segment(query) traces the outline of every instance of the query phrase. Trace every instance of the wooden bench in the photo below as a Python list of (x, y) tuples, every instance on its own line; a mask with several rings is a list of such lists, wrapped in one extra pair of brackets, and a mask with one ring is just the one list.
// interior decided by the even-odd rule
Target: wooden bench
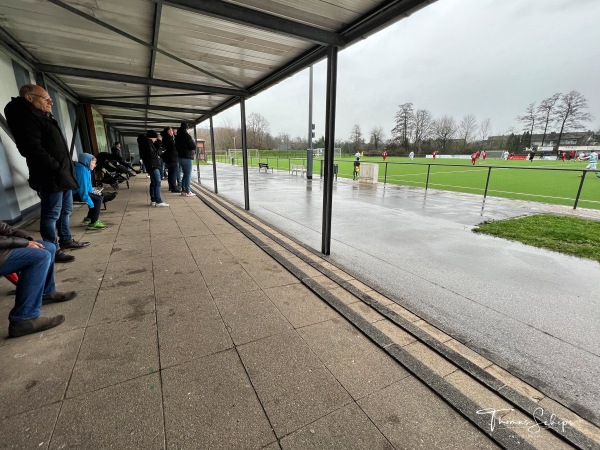
[(260, 173), (261, 169), (265, 169), (265, 173), (266, 172), (270, 169), (273, 174), (273, 168), (271, 167), (269, 167), (268, 163), (260, 163), (260, 162), (258, 163), (259, 171)]
[(295, 171), (297, 176), (298, 173), (300, 173), (302, 177), (303, 176), (305, 172), (305, 169), (303, 165), (297, 165), (293, 164), (290, 166), (290, 170), (291, 174), (294, 174)]

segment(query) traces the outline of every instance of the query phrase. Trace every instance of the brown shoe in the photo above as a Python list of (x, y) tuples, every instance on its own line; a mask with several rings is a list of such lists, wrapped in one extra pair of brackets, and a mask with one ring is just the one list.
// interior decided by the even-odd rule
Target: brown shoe
[(63, 315), (59, 315), (52, 317), (38, 317), (33, 319), (21, 321), (10, 321), (9, 328), (9, 337), (14, 338), (23, 336), (47, 330), (57, 326), (64, 322), (65, 318)]
[(42, 300), (42, 305), (46, 305), (48, 304), (68, 301), (76, 297), (78, 293), (74, 291), (64, 292), (60, 292), (56, 291), (47, 295), (43, 295)]
[(64, 263), (71, 262), (75, 260), (75, 256), (71, 255), (63, 250), (60, 249), (56, 251), (55, 256), (55, 263)]

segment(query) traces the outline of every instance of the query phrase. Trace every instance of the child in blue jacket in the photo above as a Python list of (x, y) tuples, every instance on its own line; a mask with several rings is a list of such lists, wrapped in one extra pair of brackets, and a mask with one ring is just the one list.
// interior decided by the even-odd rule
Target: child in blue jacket
[(102, 196), (94, 193), (91, 181), (91, 176), (96, 164), (96, 158), (92, 155), (88, 153), (82, 153), (78, 155), (78, 162), (75, 163), (75, 173), (77, 181), (79, 185), (78, 189), (73, 190), (73, 195), (78, 195), (83, 202), (87, 203), (89, 209), (87, 217), (82, 222), (88, 225), (88, 229), (95, 230), (105, 229), (106, 227), (99, 219), (102, 201)]

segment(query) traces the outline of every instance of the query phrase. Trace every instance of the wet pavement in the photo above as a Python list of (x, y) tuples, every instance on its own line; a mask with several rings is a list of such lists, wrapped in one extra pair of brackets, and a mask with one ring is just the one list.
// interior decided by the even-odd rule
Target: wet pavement
[[(594, 422), (600, 424), (600, 385), (596, 382), (600, 368), (600, 297), (598, 290), (600, 267), (598, 263), (471, 232), (477, 223), (537, 213), (567, 214), (600, 220), (600, 211), (557, 206), (489, 197), (484, 204), (481, 196), (415, 188), (364, 184), (341, 178), (334, 182), (331, 255), (329, 259), (392, 298), (399, 304), (436, 325), (450, 335)], [(250, 212), (316, 250), (321, 248), (322, 198), (322, 180), (316, 177), (311, 181), (285, 172), (263, 173), (250, 169)], [(219, 194), (243, 206), (242, 168), (218, 164)], [(204, 165), (201, 169), (202, 186), (212, 189), (212, 168)]]

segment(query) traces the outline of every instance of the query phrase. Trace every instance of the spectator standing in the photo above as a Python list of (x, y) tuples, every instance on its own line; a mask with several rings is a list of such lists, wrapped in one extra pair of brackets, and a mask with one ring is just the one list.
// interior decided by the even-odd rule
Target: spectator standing
[(41, 317), (41, 304), (46, 304), (67, 301), (76, 297), (77, 293), (73, 291), (64, 293), (56, 291), (54, 276), (54, 262), (56, 247), (52, 242), (36, 241), (24, 231), (12, 227), (0, 220), (0, 276), (13, 273), (17, 273), (19, 277), (16, 290), (15, 303), (9, 314), (9, 326), (8, 333), (9, 337), (14, 338), (46, 330), (59, 325), (64, 321), (64, 315), (59, 315), (52, 317)]
[(383, 161), (386, 161), (388, 155), (387, 151), (384, 150), (382, 154)]
[(411, 151), (409, 154), (409, 160), (412, 161), (413, 161), (414, 157), (414, 151)]
[(438, 153), (437, 151), (433, 151), (432, 154), (433, 160), (437, 160), (436, 159)]
[(535, 151), (533, 150), (531, 150), (529, 154), (529, 161), (532, 162), (535, 156)]
[(28, 84), (20, 87), (19, 96), (12, 99), (5, 107), (6, 120), (15, 140), (20, 154), (25, 157), (29, 170), (29, 186), (37, 192), (40, 198), (41, 213), (40, 218), (40, 233), (43, 240), (55, 244), (57, 250), (55, 256), (55, 262), (72, 262), (76, 257), (65, 252), (64, 249), (76, 249), (89, 246), (90, 242), (78, 242), (71, 237), (69, 218), (73, 208), (72, 189), (78, 188), (74, 173), (74, 167), (66, 141), (58, 123), (51, 115), (53, 102), (47, 91), (40, 86)]
[(176, 192), (180, 193), (182, 190), (179, 181), (179, 169), (178, 154), (175, 145), (175, 139), (173, 130), (171, 127), (167, 127), (161, 132), (162, 138), (163, 136), (162, 142), (165, 152), (162, 157), (167, 167), (169, 192)]
[(91, 154), (85, 153), (81, 153), (78, 157), (78, 161), (75, 165), (75, 172), (79, 187), (73, 191), (74, 195), (78, 195), (81, 201), (86, 203), (89, 208), (86, 218), (84, 218), (83, 223), (88, 226), (88, 229), (95, 230), (105, 229), (107, 227), (99, 219), (102, 201), (102, 196), (94, 193), (91, 178), (93, 172), (96, 164), (96, 159)]
[(195, 156), (196, 150), (196, 144), (188, 132), (191, 127), (187, 122), (182, 122), (180, 127), (177, 132), (175, 139), (176, 151), (177, 149), (179, 163), (182, 169), (183, 174), (182, 179), (182, 190), (181, 195), (187, 197), (192, 197), (195, 195), (191, 191), (191, 184), (192, 162)]
[[(593, 150), (584, 158), (588, 160), (588, 164), (585, 169), (588, 170), (592, 170), (597, 171), (598, 153), (594, 150)], [(596, 177), (600, 179), (600, 174), (596, 171)]]
[(150, 205), (157, 207), (167, 207), (170, 205), (162, 201), (160, 190), (161, 188), (161, 179), (160, 170), (162, 161), (160, 156), (161, 154), (161, 148), (157, 148), (155, 144), (158, 139), (158, 135), (155, 130), (150, 130), (144, 135), (140, 135), (137, 139), (141, 158), (145, 161), (146, 169), (150, 176), (150, 182), (149, 193), (151, 202)]

